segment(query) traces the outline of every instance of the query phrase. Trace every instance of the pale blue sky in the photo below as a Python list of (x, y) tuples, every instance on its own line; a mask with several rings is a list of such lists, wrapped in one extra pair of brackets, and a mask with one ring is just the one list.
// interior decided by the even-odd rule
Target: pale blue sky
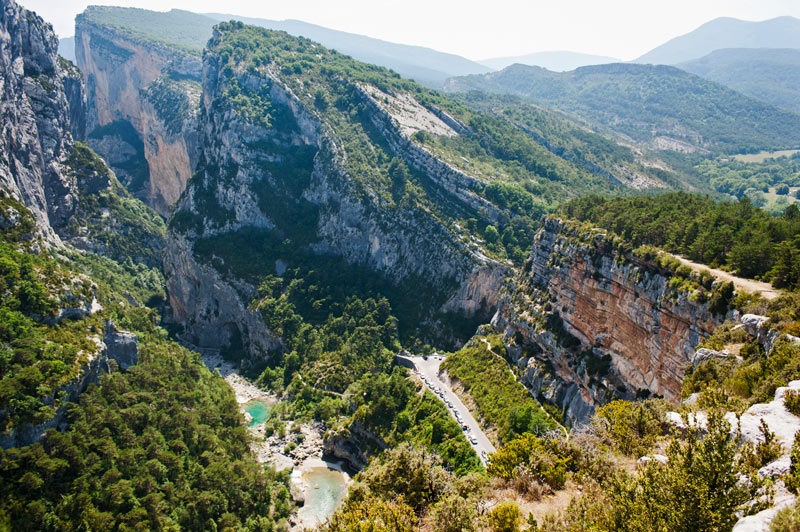
[(123, 5), (158, 10), (176, 8), (199, 12), (225, 12), (246, 16), (281, 20), (291, 18), (396, 42), (426, 46), (477, 60), (487, 58), (550, 50), (567, 50), (611, 56), (626, 60), (633, 59), (673, 37), (686, 33), (713, 18), (726, 16), (749, 20), (762, 20), (784, 15), (800, 17), (800, 0), (491, 0), (487, 1), (459, 0), (271, 0), (264, 1), (226, 0), (110, 0), (89, 2), (84, 0), (21, 0), (22, 5), (34, 10), (52, 23), (59, 35), (68, 36), (74, 33), (74, 16), (90, 4)]

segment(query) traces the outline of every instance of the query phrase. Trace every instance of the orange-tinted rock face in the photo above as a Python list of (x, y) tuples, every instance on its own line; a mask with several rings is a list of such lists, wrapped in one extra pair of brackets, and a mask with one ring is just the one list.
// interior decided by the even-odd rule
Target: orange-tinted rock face
[[(678, 400), (684, 368), (691, 361), (695, 346), (718, 325), (718, 320), (703, 306), (684, 301), (670, 301), (659, 285), (668, 285), (665, 278), (655, 280), (655, 285), (645, 289), (631, 280), (631, 267), (622, 267), (611, 261), (603, 261), (604, 265), (597, 269), (583, 257), (576, 257), (564, 268), (560, 268), (550, 280), (547, 288), (554, 306), (558, 310), (566, 329), (580, 340), (583, 346), (611, 355), (614, 364), (627, 386), (660, 395), (671, 400)], [(598, 280), (592, 277), (598, 270), (602, 274)], [(547, 275), (544, 271), (534, 275)]]
[[(113, 29), (99, 26), (79, 16), (76, 25), (76, 60), (86, 79), (87, 87), (89, 144), (106, 159), (131, 192), (166, 216), (184, 189), (196, 161), (193, 130), (194, 112), (199, 103), (201, 66), (200, 58), (170, 47), (129, 38)], [(177, 112), (184, 114), (178, 121), (166, 115)], [(133, 140), (124, 128), (135, 133)], [(161, 103), (153, 96), (161, 96)], [(172, 92), (166, 95), (165, 87)]]
[[(691, 362), (695, 346), (725, 318), (710, 311), (706, 303), (693, 302), (688, 294), (670, 287), (670, 275), (655, 266), (615, 251), (600, 238), (578, 237), (557, 220), (549, 220), (535, 239), (531, 258), (512, 289), (504, 296), (494, 321), (495, 326), (505, 330), (510, 341), (517, 339), (518, 362), (526, 373), (529, 386), (535, 384), (537, 389), (554, 387), (553, 398), (575, 420), (585, 417), (597, 405), (613, 397), (630, 398), (649, 394), (662, 396), (672, 401), (678, 401), (684, 372)], [(572, 389), (568, 403), (564, 404), (565, 391), (558, 392), (559, 388)]]

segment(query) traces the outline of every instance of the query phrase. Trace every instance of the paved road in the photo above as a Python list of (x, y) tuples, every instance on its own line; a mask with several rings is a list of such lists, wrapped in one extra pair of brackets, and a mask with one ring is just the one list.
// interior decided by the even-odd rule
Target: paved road
[(412, 363), (420, 377), (424, 376), (426, 381), (443, 392), (443, 401), (449, 400), (453, 404), (453, 408), (448, 407), (448, 410), (454, 418), (457, 411), (463, 420), (461, 424), (466, 424), (468, 427), (467, 438), (473, 437), (477, 440), (477, 444), (471, 444), (481, 460), (485, 464), (482, 451), (489, 455), (497, 451), (482, 430), (477, 421), (451, 388), (439, 378), (439, 367), (443, 359), (442, 355), (429, 355), (426, 360), (420, 356), (408, 356), (398, 355), (398, 357)]

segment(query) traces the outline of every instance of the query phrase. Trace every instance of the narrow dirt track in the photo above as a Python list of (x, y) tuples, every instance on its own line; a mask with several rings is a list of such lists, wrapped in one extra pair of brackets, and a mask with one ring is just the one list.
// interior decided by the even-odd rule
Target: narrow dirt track
[(774, 288), (771, 284), (764, 282), (738, 277), (722, 270), (711, 268), (705, 265), (693, 262), (685, 258), (678, 255), (671, 255), (696, 271), (707, 270), (718, 279), (726, 281), (731, 281), (736, 289), (752, 293), (758, 293), (766, 299), (771, 300), (776, 298), (782, 294), (782, 291)]

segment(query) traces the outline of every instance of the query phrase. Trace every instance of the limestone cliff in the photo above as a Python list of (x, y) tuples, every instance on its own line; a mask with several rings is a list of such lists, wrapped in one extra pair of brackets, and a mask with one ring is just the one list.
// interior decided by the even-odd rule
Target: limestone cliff
[(119, 29), (94, 22), (93, 14), (105, 8), (94, 6), (76, 18), (75, 50), (77, 63), (86, 78), (88, 111), (87, 124), (89, 145), (108, 161), (122, 183), (134, 194), (165, 216), (169, 215), (172, 206), (180, 195), (193, 171), (197, 156), (196, 115), (200, 92), (199, 82), (201, 65), (199, 56), (169, 45), (131, 37)]
[[(649, 259), (641, 258), (607, 235), (549, 217), (535, 239), (530, 258), (514, 283), (502, 297), (492, 325), (505, 332), (510, 350), (524, 374), (523, 381), (535, 394), (557, 404), (573, 422), (585, 420), (595, 407), (611, 399), (659, 395), (673, 401), (678, 401), (684, 369), (694, 360), (695, 346), (725, 319), (726, 302), (712, 309), (695, 274), (689, 274), (688, 285), (674, 282), (677, 276)], [(697, 291), (685, 287), (698, 286)]]
[[(57, 56), (57, 39), (50, 26), (39, 17), (9, 0), (3, 0), (0, 19), (0, 188), (30, 209), (41, 233), (47, 241), (57, 244), (60, 240), (52, 226), (62, 224), (72, 216), (77, 205), (77, 189), (64, 170), (63, 165), (71, 150), (73, 126), (72, 114), (79, 115), (82, 102), (80, 82), (73, 67)], [(80, 126), (75, 124), (75, 130), (80, 132)]]
[[(420, 291), (420, 299), (431, 300), (430, 314), (441, 311), (488, 319), (496, 305), (500, 285), (510, 268), (488, 257), (469, 235), (452, 222), (451, 212), (499, 211), (472, 190), (477, 180), (450, 167), (410, 141), (412, 132), (377, 102), (385, 94), (369, 85), (347, 80), (350, 102), (359, 109), (356, 126), (344, 125), (339, 120), (353, 120), (353, 116), (321, 103), (288, 70), (273, 65), (262, 68), (233, 69), (220, 49), (223, 36), (217, 31), (204, 55), (201, 121), (202, 151), (196, 173), (179, 202), (170, 225), (170, 241), (164, 258), (173, 319), (186, 327), (186, 337), (200, 347), (219, 347), (238, 335), (253, 355), (279, 344), (252, 321), (254, 315), (247, 309), (257, 279), (247, 280), (226, 269), (242, 258), (220, 255), (216, 250), (208, 257), (192, 253), (197, 242), (245, 230), (257, 230), (278, 242), (287, 241), (311, 254), (333, 255), (372, 271), (395, 284), (407, 283)], [(384, 177), (367, 175), (352, 163), (363, 159), (365, 150), (417, 172), (429, 183), (424, 199), (410, 199), (397, 191), (398, 185), (379, 181)], [(365, 128), (369, 135), (353, 145), (349, 128)], [(452, 130), (442, 118), (416, 104), (428, 119)], [(274, 273), (275, 256), (264, 265), (264, 273)], [(267, 116), (251, 113), (249, 107), (267, 108)], [(222, 265), (222, 277), (207, 266)], [(235, 323), (238, 331), (230, 333), (230, 323)], [(451, 116), (450, 123), (463, 129)]]

